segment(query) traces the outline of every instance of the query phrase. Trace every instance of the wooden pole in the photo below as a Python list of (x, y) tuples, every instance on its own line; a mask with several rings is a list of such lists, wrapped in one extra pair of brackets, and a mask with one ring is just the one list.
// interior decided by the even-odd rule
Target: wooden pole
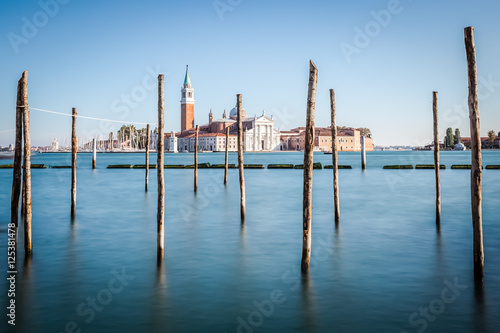
[(96, 140), (94, 137), (93, 142), (93, 152), (92, 165), (92, 169), (96, 169), (96, 155), (97, 147)]
[(242, 223), (244, 222), (246, 214), (245, 186), (244, 173), (243, 147), (243, 133), (241, 112), (242, 110), (242, 95), (237, 93), (237, 109), (238, 143), (238, 165), (239, 171), (240, 193), (240, 212)]
[(315, 136), (315, 126), (314, 122), (315, 114), (315, 106), (318, 71), (316, 65), (310, 60), (310, 71), (308, 89), (307, 109), (305, 135), (304, 165), (303, 188), (303, 244), (301, 266), (301, 270), (304, 274), (309, 271), (310, 264), (311, 244), (311, 228), (312, 206), (312, 187), (313, 165), (313, 155)]
[(150, 139), (150, 124), (147, 124), (146, 144), (146, 159), (145, 164), (146, 162), (145, 179), (145, 192), (148, 192), (149, 174), (149, 159)]
[(31, 199), (31, 154), (30, 131), (30, 113), (28, 107), (28, 72), (24, 71), (22, 78), (22, 101), (23, 119), (24, 152), (23, 174), (24, 194), (23, 192), (24, 206), (24, 243), (26, 255), (32, 255), (32, 233), (31, 224), (32, 220)]
[(194, 192), (197, 192), (198, 174), (198, 143), (199, 127), (200, 126), (196, 125), (195, 133), (194, 158)]
[(132, 129), (132, 125), (130, 125), (129, 129), (130, 143), (130, 147), (132, 151), (133, 149), (133, 136)]
[(338, 175), (338, 164), (337, 153), (338, 149), (337, 144), (337, 134), (336, 117), (335, 94), (334, 90), (330, 89), (331, 115), (331, 121), (332, 143), (332, 154), (333, 176), (334, 204), (334, 208), (335, 222), (337, 225), (340, 221), (340, 209), (339, 198)]
[(76, 187), (77, 181), (76, 177), (77, 159), (77, 144), (76, 129), (77, 109), (73, 107), (72, 112), (72, 157), (71, 192), (71, 217), (74, 217), (76, 212)]
[(18, 82), (17, 93), (16, 116), (16, 126), (15, 149), (13, 172), (13, 178), (11, 200), (11, 223), (18, 227), (19, 209), (19, 202), (21, 193), (22, 173), (22, 150), (23, 144), (22, 140), (23, 132), (23, 128), (24, 90), (24, 73), (23, 76)]
[(436, 192), (436, 226), (438, 230), (440, 230), (441, 214), (441, 199), (440, 176), (440, 148), (439, 143), (438, 120), (438, 92), (433, 92), (433, 119), (434, 151), (434, 160), (435, 170)]
[[(21, 199), (21, 219), (24, 220), (26, 211), (25, 210), (26, 204), (25, 200), (26, 196), (25, 197), (26, 189), (26, 185), (24, 181), (24, 173), (23, 176), (22, 188)], [(23, 151), (23, 165), (24, 163), (24, 149)], [(23, 132), (24, 130), (24, 118), (23, 120)], [(23, 113), (23, 118), (24, 116), (24, 111)]]
[(224, 181), (224, 185), (228, 184), (227, 183), (228, 169), (228, 158), (229, 140), (229, 127), (227, 127), (226, 130), (226, 137), (225, 156), (225, 166)]
[(478, 90), (476, 60), (474, 37), (474, 27), (468, 27), (464, 30), (468, 72), (469, 92), (468, 102), (469, 110), (471, 141), (471, 200), (473, 231), (473, 246), (474, 268), (474, 274), (476, 281), (482, 281), (484, 277), (484, 259), (483, 242), (482, 219), (482, 196), (481, 189), (482, 167), (480, 130), (480, 114), (478, 104)]
[(365, 136), (361, 136), (361, 162), (362, 170), (365, 170), (366, 168), (366, 158), (365, 141)]
[(165, 193), (164, 182), (164, 110), (165, 106), (164, 97), (164, 75), (160, 74), (158, 77), (158, 132), (157, 155), (157, 175), (158, 187), (157, 222), (157, 258), (159, 262), (162, 259), (164, 254), (164, 197)]

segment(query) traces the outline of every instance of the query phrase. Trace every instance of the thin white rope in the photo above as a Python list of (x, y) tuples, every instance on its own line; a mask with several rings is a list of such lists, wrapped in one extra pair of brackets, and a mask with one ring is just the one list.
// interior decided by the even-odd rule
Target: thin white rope
[(8, 130), (0, 131), (0, 133), (6, 133), (15, 131), (15, 129), (10, 129), (12, 130)]
[[(132, 122), (120, 120), (115, 120), (107, 119), (78, 115), (76, 117), (78, 118), (103, 121), (119, 123), (128, 124), (147, 125), (149, 123), (136, 122)], [(35, 108), (29, 107), (30, 110), (33, 110), (43, 112), (60, 115), (71, 117), (74, 115), (54, 111)], [(157, 124), (153, 124), (151, 125), (155, 125)]]

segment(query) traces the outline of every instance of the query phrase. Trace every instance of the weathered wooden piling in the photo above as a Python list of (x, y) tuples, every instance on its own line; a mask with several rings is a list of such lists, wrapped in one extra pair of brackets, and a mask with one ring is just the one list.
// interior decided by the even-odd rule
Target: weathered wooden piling
[(74, 217), (76, 212), (76, 191), (77, 181), (76, 177), (77, 177), (76, 173), (77, 163), (77, 144), (76, 129), (77, 109), (73, 107), (72, 112), (72, 144), (71, 142), (72, 148), (72, 159), (71, 190), (71, 217)]
[(225, 158), (225, 166), (224, 181), (224, 185), (226, 185), (227, 184), (228, 168), (229, 167), (228, 160), (229, 139), (229, 127), (227, 127), (226, 130), (226, 135)]
[(313, 165), (313, 155), (315, 135), (314, 121), (315, 113), (315, 106), (318, 71), (316, 65), (310, 60), (310, 69), (308, 89), (307, 109), (305, 135), (304, 167), (303, 186), (303, 244), (301, 266), (301, 270), (304, 274), (309, 271), (311, 250), (311, 228), (312, 206), (312, 187)]
[(365, 140), (365, 136), (361, 136), (361, 164), (362, 170), (365, 170), (366, 168), (366, 157)]
[(332, 143), (332, 157), (333, 179), (334, 201), (334, 207), (335, 223), (338, 224), (340, 220), (340, 209), (339, 198), (338, 175), (338, 158), (337, 153), (338, 149), (337, 140), (336, 109), (335, 102), (335, 94), (334, 89), (330, 89), (331, 116), (331, 121)]
[(15, 149), (13, 168), (13, 178), (11, 198), (11, 223), (18, 227), (19, 209), (19, 202), (21, 193), (22, 175), (22, 150), (23, 144), (22, 140), (23, 136), (23, 112), (25, 106), (24, 103), (24, 73), (23, 76), (18, 82), (17, 93), (16, 116)]
[(132, 151), (134, 148), (133, 142), (133, 138), (132, 125), (130, 125), (129, 128), (129, 133), (130, 147)]
[(465, 41), (465, 45), (467, 60), (469, 91), (468, 103), (469, 110), (471, 141), (471, 200), (473, 231), (473, 247), (474, 269), (475, 281), (482, 281), (484, 277), (484, 257), (483, 242), (482, 219), (482, 196), (481, 189), (482, 167), (480, 127), (480, 114), (478, 104), (478, 89), (476, 59), (474, 36), (474, 27), (468, 27), (464, 29)]
[(195, 133), (194, 156), (194, 192), (197, 192), (198, 174), (198, 143), (199, 127), (200, 126), (196, 125)]
[(433, 92), (433, 119), (434, 153), (434, 166), (435, 170), (436, 192), (436, 226), (438, 230), (440, 230), (441, 214), (441, 198), (440, 175), (440, 148), (439, 143), (438, 120), (438, 92)]
[(31, 199), (31, 153), (30, 130), (30, 113), (28, 107), (28, 73), (26, 70), (22, 76), (22, 101), (23, 121), (24, 152), (23, 167), (23, 185), (24, 193), (23, 191), (24, 211), (24, 242), (25, 252), (28, 256), (32, 254), (32, 233), (31, 224), (32, 220)]
[(242, 110), (242, 95), (237, 93), (237, 115), (238, 137), (238, 164), (239, 172), (240, 194), (240, 212), (242, 223), (245, 219), (246, 213), (245, 186), (244, 173), (243, 144), (243, 133), (241, 112)]
[(164, 197), (165, 193), (164, 184), (164, 110), (165, 106), (164, 99), (164, 75), (160, 74), (158, 77), (158, 132), (157, 155), (157, 173), (158, 187), (157, 222), (157, 258), (159, 262), (162, 259), (164, 254)]
[(148, 192), (149, 174), (149, 159), (150, 139), (150, 124), (147, 124), (146, 144), (146, 153), (145, 162), (146, 166), (145, 173), (145, 192)]
[(94, 137), (93, 142), (93, 150), (92, 165), (92, 169), (96, 169), (97, 146), (96, 140)]

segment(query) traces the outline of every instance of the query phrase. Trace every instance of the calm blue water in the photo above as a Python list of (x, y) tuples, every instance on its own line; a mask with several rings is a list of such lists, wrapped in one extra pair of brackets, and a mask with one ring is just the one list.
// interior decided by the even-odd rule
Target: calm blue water
[[(166, 170), (165, 261), (160, 269), (156, 263), (156, 170), (150, 170), (150, 193), (144, 193), (144, 170), (106, 170), (108, 164), (144, 164), (143, 154), (98, 154), (98, 170), (91, 170), (91, 154), (78, 154), (77, 216), (73, 224), (70, 219), (70, 169), (32, 170), (33, 235), (34, 257), (25, 262), (21, 227), (18, 247), (17, 310), (16, 330), (7, 327), (5, 314), (0, 325), (1, 332), (155, 332), (419, 332), (500, 332), (500, 170), (483, 170), (483, 218), (485, 257), (485, 286), (482, 292), (474, 287), (472, 269), (472, 226), (470, 214), (469, 170), (449, 170), (451, 164), (470, 164), (470, 152), (442, 152), (440, 161), (449, 168), (442, 171), (442, 225), (440, 234), (436, 233), (434, 205), (434, 170), (382, 170), (385, 164), (433, 164), (432, 152), (369, 152), (367, 171), (361, 172), (358, 153), (340, 153), (340, 164), (353, 164), (354, 170), (340, 170), (341, 226), (336, 231), (333, 221), (331, 170), (314, 170), (314, 176), (311, 271), (306, 278), (300, 275), (302, 223), (302, 170), (246, 170), (247, 221), (244, 227), (240, 226), (238, 169), (230, 170), (227, 188), (222, 185), (224, 170), (199, 170), (199, 194), (193, 195), (193, 170)], [(0, 170), (1, 268), (6, 271), (6, 225), (9, 221), (12, 170)], [(302, 163), (303, 155), (299, 153), (245, 154), (245, 163)], [(31, 162), (51, 165), (70, 165), (70, 154), (38, 154)], [(193, 154), (166, 155), (166, 164), (192, 164)], [(199, 162), (223, 163), (225, 155), (212, 153), (199, 155)], [(500, 164), (500, 152), (483, 152), (483, 165)], [(1, 279), (2, 307), (7, 307), (7, 280)], [(331, 155), (315, 154), (314, 161), (331, 165)], [(237, 154), (231, 154), (230, 163), (236, 163)]]

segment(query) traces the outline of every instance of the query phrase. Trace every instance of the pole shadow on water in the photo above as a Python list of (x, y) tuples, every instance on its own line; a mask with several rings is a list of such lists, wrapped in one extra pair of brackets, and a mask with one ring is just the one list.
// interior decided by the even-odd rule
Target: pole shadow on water
[(488, 324), (486, 299), (484, 287), (484, 281), (476, 279), (474, 282), (474, 315), (474, 331), (477, 332), (496, 332), (490, 328)]
[(447, 266), (446, 261), (443, 255), (443, 249), (442, 236), (439, 230), (436, 234), (436, 268), (441, 274), (441, 278), (446, 278), (447, 274)]
[(303, 329), (300, 331), (307, 332), (317, 332), (317, 329), (315, 325), (316, 322), (314, 314), (314, 304), (312, 292), (311, 280), (308, 272), (301, 274), (301, 297), (302, 305), (303, 325)]
[[(80, 282), (84, 278), (78, 273), (82, 273), (79, 261), (78, 243), (77, 239), (78, 233), (78, 219), (74, 216), (70, 218), (70, 223), (67, 229), (66, 244), (64, 251), (63, 259), (65, 262), (64, 266), (65, 268), (61, 274), (61, 280), (59, 283), (59, 287), (65, 290), (65, 297), (60, 300), (60, 306), (65, 315), (72, 314), (75, 312), (67, 312), (66, 309), (70, 309), (80, 302), (80, 299), (84, 296), (82, 292), (82, 285)], [(53, 327), (54, 330), (59, 327)]]
[(335, 264), (335, 271), (338, 275), (338, 277), (341, 277), (342, 272), (342, 268), (341, 263), (342, 265), (341, 257), (342, 253), (342, 249), (341, 234), (340, 236), (341, 230), (339, 224), (336, 224), (335, 227), (334, 235), (334, 239), (335, 243), (333, 245), (334, 249), (335, 249), (333, 261)]
[[(16, 292), (16, 329), (20, 332), (24, 331), (28, 332), (32, 329), (31, 324), (34, 321), (30, 305), (33, 303), (32, 296), (32, 268), (33, 254), (25, 253), (23, 260), (22, 270), (20, 273), (19, 264), (17, 268), (18, 275), (16, 283), (16, 289), (23, 292)], [(17, 251), (23, 247), (18, 247)]]
[(153, 285), (152, 292), (153, 292), (152, 299), (150, 306), (150, 311), (148, 311), (150, 318), (149, 322), (151, 326), (150, 329), (143, 328), (144, 331), (160, 332), (163, 331), (175, 331), (172, 326), (166, 315), (169, 311), (168, 298), (168, 284), (165, 263), (162, 261), (158, 261), (156, 266), (155, 281)]
[(242, 255), (246, 250), (246, 226), (244, 222), (245, 221), (242, 221), (240, 227), (240, 248)]

